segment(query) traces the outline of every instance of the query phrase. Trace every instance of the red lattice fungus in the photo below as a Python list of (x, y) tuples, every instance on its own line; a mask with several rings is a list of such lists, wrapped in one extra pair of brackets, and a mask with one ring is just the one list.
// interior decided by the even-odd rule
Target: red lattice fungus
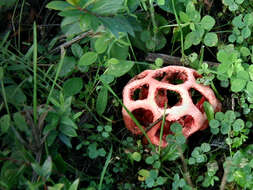
[[(206, 100), (210, 103), (216, 112), (221, 110), (221, 103), (216, 98), (210, 87), (196, 83), (196, 78), (202, 77), (194, 70), (189, 68), (177, 66), (170, 66), (155, 70), (147, 70), (136, 76), (128, 82), (123, 91), (123, 102), (127, 109), (132, 113), (142, 126), (144, 129), (163, 116), (165, 103), (167, 104), (166, 115), (166, 119), (162, 141), (163, 148), (167, 145), (166, 136), (171, 133), (170, 128), (171, 123), (178, 121), (183, 127), (183, 135), (187, 138), (198, 130), (203, 130), (208, 127), (207, 117), (204, 112), (203, 104)], [(135, 134), (142, 134), (142, 133), (123, 107), (122, 111), (125, 124), (130, 131)], [(161, 122), (159, 122), (150, 129), (147, 133), (152, 143), (156, 145), (159, 145)]]

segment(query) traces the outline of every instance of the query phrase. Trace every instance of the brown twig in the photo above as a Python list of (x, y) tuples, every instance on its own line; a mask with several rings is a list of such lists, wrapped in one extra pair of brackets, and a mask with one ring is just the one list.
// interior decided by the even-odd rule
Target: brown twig
[[(161, 121), (162, 121), (163, 117), (162, 115), (161, 117), (152, 123), (148, 125), (148, 126), (145, 131), (148, 132), (150, 129)], [(165, 117), (169, 116), (167, 115), (169, 114), (165, 114)]]
[(221, 183), (220, 188), (220, 190), (224, 190), (226, 185), (228, 172), (229, 170), (230, 165), (230, 161), (229, 160), (225, 169), (224, 167), (224, 172)]
[(71, 40), (66, 42), (62, 44), (50, 51), (50, 53), (55, 53), (59, 51), (63, 48), (65, 49), (66, 48), (79, 41), (84, 38), (93, 34), (93, 33), (92, 31), (88, 31), (88, 32), (83, 33), (77, 36)]
[[(164, 54), (156, 53), (148, 53), (145, 59), (148, 62), (156, 62), (154, 61), (158, 58), (161, 58), (164, 62), (164, 64), (171, 65), (177, 65), (181, 66), (183, 65), (181, 59), (182, 58), (177, 57)], [(208, 65), (214, 67), (212, 66), (217, 66), (220, 64), (215, 62), (206, 61), (206, 62)]]
[(193, 189), (195, 189), (192, 182), (189, 171), (188, 172), (188, 168), (184, 155), (180, 146), (178, 146), (178, 150), (180, 155), (180, 159), (181, 159), (183, 165), (184, 177), (187, 182), (192, 188)]

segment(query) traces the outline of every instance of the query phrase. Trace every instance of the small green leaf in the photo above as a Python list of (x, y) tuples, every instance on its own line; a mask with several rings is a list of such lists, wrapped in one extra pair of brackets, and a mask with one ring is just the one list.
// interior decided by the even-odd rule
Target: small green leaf
[(152, 36), (150, 31), (148, 30), (143, 30), (140, 35), (140, 39), (144, 42), (146, 42), (150, 40), (151, 40)]
[(175, 122), (171, 124), (170, 129), (173, 133), (178, 134), (182, 133), (182, 125), (180, 123), (176, 122)]
[(68, 137), (62, 133), (60, 133), (59, 136), (59, 138), (67, 147), (72, 148), (72, 145), (69, 137)]
[(99, 125), (97, 128), (98, 132), (102, 132), (103, 130), (103, 126)]
[(234, 34), (230, 34), (228, 40), (230, 41), (228, 42), (234, 43), (236, 40), (236, 36)]
[(225, 122), (226, 121), (229, 123), (233, 123), (236, 118), (235, 112), (231, 110), (227, 110), (229, 111), (226, 111), (225, 116), (224, 120), (225, 118)]
[(215, 115), (215, 119), (219, 121), (222, 121), (224, 119), (225, 115), (223, 112), (217, 112)]
[(98, 94), (97, 100), (96, 103), (96, 110), (99, 115), (102, 115), (104, 112), (106, 108), (108, 100), (108, 91), (106, 87), (102, 87)]
[(217, 120), (214, 119), (210, 121), (209, 124), (211, 128), (218, 128), (220, 126), (220, 122)]
[(95, 49), (98, 54), (104, 53), (106, 50), (108, 46), (108, 38), (107, 40), (106, 36), (101, 36), (103, 37), (100, 37), (96, 40), (95, 45)]
[(161, 162), (159, 161), (155, 161), (153, 165), (154, 168), (159, 169), (161, 166)]
[(250, 80), (247, 84), (246, 90), (249, 95), (249, 96), (253, 96), (253, 82), (251, 81)]
[(250, 76), (250, 78), (253, 82), (253, 65), (250, 65), (248, 69), (249, 74)]
[(43, 173), (42, 169), (38, 163), (31, 163), (31, 165), (33, 169), (38, 175), (43, 177)]
[(132, 36), (134, 36), (134, 30), (132, 26), (128, 20), (127, 17), (121, 16), (123, 15), (117, 15), (119, 16), (109, 17), (101, 17), (100, 19), (104, 26), (117, 38), (119, 38), (119, 33), (128, 33)]
[(207, 101), (206, 100), (203, 104), (204, 110), (206, 114), (207, 118), (209, 122), (213, 119), (214, 119), (214, 110), (211, 104)]
[(102, 133), (102, 137), (107, 138), (110, 136), (108, 132), (103, 131)]
[(91, 29), (95, 31), (96, 31), (101, 22), (100, 21), (96, 16), (86, 13), (86, 14), (81, 15), (80, 20), (80, 26), (83, 31), (87, 31), (87, 30)]
[(78, 128), (76, 124), (72, 119), (67, 116), (63, 116), (62, 118), (61, 116), (61, 124), (67, 125), (73, 127), (71, 128), (77, 129)]
[(48, 157), (43, 164), (41, 170), (42, 168), (42, 173), (44, 178), (48, 179), (51, 174), (52, 170), (52, 160), (50, 156), (48, 156)]
[(225, 122), (227, 121), (222, 121), (221, 124), (221, 133), (224, 135), (228, 134), (230, 132), (231, 128), (229, 124), (230, 123)]
[(28, 126), (24, 117), (20, 112), (16, 112), (15, 114), (14, 112), (13, 119), (15, 124), (18, 130), (19, 129), (20, 131), (27, 132), (29, 131)]
[(211, 132), (212, 134), (217, 135), (219, 132), (219, 128), (211, 128)]
[(77, 135), (76, 130), (70, 126), (62, 124), (61, 126), (60, 124), (60, 131), (64, 134), (69, 137), (76, 137)]
[(97, 59), (97, 55), (98, 56), (96, 52), (88, 52), (86, 53), (80, 58), (79, 63), (78, 61), (79, 66), (90, 65), (94, 63)]
[(105, 125), (104, 129), (105, 129), (106, 132), (111, 132), (112, 131), (112, 127), (109, 125)]
[(245, 15), (243, 20), (244, 20), (245, 25), (250, 26), (253, 24), (253, 13), (249, 13)]
[(77, 4), (81, 1), (79, 0), (66, 0), (69, 4), (74, 5), (79, 5)]
[(156, 58), (155, 63), (156, 66), (161, 67), (163, 64), (163, 59), (159, 58)]
[(246, 85), (247, 81), (243, 79), (237, 78), (233, 79), (231, 81), (231, 90), (234, 92), (239, 92), (243, 90)]
[(114, 76), (112, 75), (104, 74), (100, 76), (100, 80), (105, 83), (109, 84), (113, 82), (114, 80)]
[(142, 169), (138, 171), (138, 174), (143, 177), (148, 178), (150, 176), (150, 172), (149, 171), (145, 169)]
[(248, 26), (242, 29), (242, 35), (244, 39), (245, 39), (251, 36), (251, 31), (249, 27)]
[(107, 62), (108, 65), (114, 64), (118, 64), (119, 62), (119, 60), (115, 58), (110, 58)]
[(72, 7), (69, 3), (62, 1), (52, 1), (48, 3), (46, 7), (50, 9), (59, 10), (63, 11), (64, 10), (69, 9), (67, 8), (72, 8)]
[[(74, 56), (78, 58), (80, 58), (81, 57), (83, 53), (83, 49), (82, 48), (79, 44), (75, 43), (71, 46), (71, 50)], [(64, 58), (65, 60), (65, 57)]]
[(237, 27), (239, 28), (243, 28), (244, 26), (244, 22), (243, 24), (242, 19), (243, 15), (241, 14), (238, 16), (234, 17), (233, 21), (232, 19), (232, 24)]
[(237, 119), (233, 124), (233, 129), (236, 133), (237, 132), (241, 131), (244, 127), (245, 125), (243, 120), (241, 119)]
[(158, 5), (161, 6), (159, 5), (164, 5), (165, 4), (165, 0), (157, 0)]
[(100, 15), (106, 15), (110, 14), (108, 15), (116, 14), (119, 10), (123, 8), (123, 4), (124, 0), (109, 0), (111, 1), (105, 0), (98, 0), (100, 1), (96, 1), (96, 2), (92, 7), (90, 11), (96, 13)]
[(2, 81), (4, 77), (4, 71), (3, 67), (0, 67), (0, 81)]
[[(249, 73), (246, 71), (245, 70), (240, 70), (240, 71), (238, 71), (238, 73), (237, 73), (237, 78), (244, 79), (244, 80), (248, 81), (250, 77), (249, 77)], [(239, 69), (238, 69), (239, 70)]]
[(206, 143), (202, 143), (201, 146), (201, 150), (204, 152), (209, 152), (211, 149), (210, 144)]
[(15, 85), (9, 85), (11, 86), (6, 86), (5, 90), (7, 95), (8, 95), (7, 97), (7, 101), (13, 104), (14, 105), (24, 104), (26, 100), (26, 97), (22, 90), (19, 86)]
[(192, 165), (196, 163), (195, 158), (191, 157), (190, 157), (188, 161), (189, 165)]
[(197, 163), (201, 163), (205, 161), (205, 159), (204, 155), (200, 154), (202, 155), (199, 155), (196, 159), (196, 161)]
[(131, 154), (132, 159), (138, 162), (141, 160), (141, 154), (139, 152), (135, 152)]
[(69, 97), (79, 93), (83, 87), (83, 83), (82, 78), (72, 78), (68, 79), (68, 80), (64, 82), (63, 87), (63, 92), (65, 96), (65, 97)]
[(112, 75), (116, 77), (119, 77), (123, 75), (129, 71), (134, 65), (134, 62), (130, 61), (123, 60), (119, 60), (121, 61), (117, 64), (111, 64), (109, 65), (107, 74)]
[(241, 52), (242, 56), (246, 57), (250, 55), (250, 50), (246, 47), (241, 47), (240, 50), (240, 54)]
[(6, 133), (8, 130), (10, 126), (10, 118), (8, 114), (4, 115), (0, 118), (0, 125), (1, 131), (2, 133)]
[(218, 42), (218, 38), (216, 33), (210, 32), (206, 34), (204, 38), (204, 44), (207, 46), (211, 47), (215, 46)]
[(163, 185), (166, 181), (165, 177), (159, 176), (156, 181), (157, 184), (159, 185)]
[(176, 143), (179, 144), (184, 144), (186, 141), (186, 139), (184, 135), (182, 134), (180, 135), (176, 135)]
[(71, 185), (68, 190), (77, 190), (78, 188), (79, 183), (79, 179), (76, 179)]
[(66, 77), (70, 75), (71, 75), (71, 74), (74, 70), (75, 69), (76, 61), (74, 57), (65, 56), (64, 58), (62, 67), (59, 74), (59, 77)]
[(236, 0), (234, 1), (238, 4), (241, 4), (245, 1), (243, 0)]
[(64, 184), (58, 183), (58, 184), (53, 185), (55, 186), (50, 186), (49, 185), (48, 190), (61, 190), (64, 186)]
[(150, 157), (147, 157), (145, 161), (146, 163), (151, 165), (152, 163), (153, 165), (154, 160), (152, 156), (148, 156)]
[(203, 17), (200, 24), (201, 24), (201, 25), (205, 30), (209, 30), (208, 31), (212, 29), (215, 24), (215, 19), (212, 17), (208, 15), (207, 15)]

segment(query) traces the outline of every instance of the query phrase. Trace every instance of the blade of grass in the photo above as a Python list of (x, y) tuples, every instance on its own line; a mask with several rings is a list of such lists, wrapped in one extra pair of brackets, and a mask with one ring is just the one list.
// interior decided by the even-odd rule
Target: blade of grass
[(116, 94), (108, 84), (102, 81), (102, 82), (104, 85), (113, 95), (119, 102), (126, 111), (137, 126), (148, 141), (154, 151), (155, 149), (155, 148), (153, 144), (152, 144), (150, 139), (147, 134), (144, 128), (143, 128), (135, 117), (127, 108)]
[(163, 132), (165, 122), (166, 112), (167, 107), (167, 103), (165, 103), (163, 116), (162, 121), (161, 129), (160, 133), (159, 146), (159, 154), (160, 156), (161, 147)]
[(33, 78), (34, 82), (33, 91), (33, 111), (34, 123), (36, 126), (37, 120), (37, 35), (36, 24), (34, 21), (33, 30), (33, 44), (34, 48), (33, 53)]
[(184, 44), (183, 37), (183, 33), (180, 20), (179, 19), (176, 11), (175, 6), (174, 0), (172, 0), (172, 3), (173, 11), (175, 15), (176, 21), (179, 27), (180, 31), (181, 41), (180, 39), (181, 43), (181, 52), (183, 59), (185, 57), (184, 50)]
[(0, 47), (3, 48), (3, 46), (7, 40), (9, 36), (10, 32), (9, 30), (5, 35), (3, 39), (0, 44)]
[(20, 14), (19, 15), (19, 20), (18, 35), (18, 49), (20, 49), (21, 35), (20, 37), (21, 33), (21, 24), (23, 11), (25, 2), (25, 0), (23, 0), (21, 6)]
[(103, 180), (107, 169), (111, 160), (112, 152), (112, 147), (111, 145), (110, 151), (107, 157), (105, 164), (101, 173), (99, 185), (98, 190), (102, 190)]
[(4, 86), (4, 79), (3, 81), (4, 77), (4, 71), (3, 67), (0, 67), (0, 80), (2, 92), (2, 96), (4, 100), (4, 104), (7, 112), (10, 118), (11, 118), (10, 115), (9, 109), (7, 101), (6, 94)]
[(59, 74), (61, 70), (64, 60), (65, 54), (66, 52), (64, 48), (62, 48), (60, 61), (58, 66), (57, 69), (55, 77), (51, 88), (46, 102), (46, 105), (48, 105), (50, 99), (53, 92), (54, 88), (57, 83), (56, 82), (59, 76)]

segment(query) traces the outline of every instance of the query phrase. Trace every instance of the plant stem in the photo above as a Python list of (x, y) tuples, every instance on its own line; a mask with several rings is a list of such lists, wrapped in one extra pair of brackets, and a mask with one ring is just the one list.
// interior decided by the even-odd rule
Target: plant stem
[(25, 0), (23, 0), (21, 6), (20, 15), (19, 16), (19, 20), (18, 35), (18, 49), (20, 49), (20, 43), (21, 35), (20, 37), (21, 31), (21, 23), (23, 11)]
[(180, 158), (182, 162), (183, 166), (183, 170), (185, 174), (184, 176), (186, 181), (187, 181), (187, 183), (193, 188), (191, 189), (195, 189), (192, 182), (189, 171), (188, 172), (188, 167), (184, 156), (183, 153), (182, 149), (179, 145), (178, 148), (178, 149), (180, 156)]
[(182, 57), (185, 57), (184, 50), (183, 34), (183, 33), (180, 21), (176, 12), (174, 0), (172, 0), (173, 12), (174, 10), (175, 17), (180, 30), (181, 40), (181, 51)]
[(33, 53), (33, 79), (34, 83), (33, 90), (33, 111), (34, 123), (36, 126), (37, 120), (37, 35), (36, 24), (34, 21), (33, 30), (33, 44), (34, 48)]
[(7, 113), (11, 119), (10, 115), (11, 117), (10, 113), (7, 101), (6, 94), (3, 82), (3, 79), (1, 82), (2, 94), (4, 101), (4, 103)]
[(110, 151), (108, 155), (104, 166), (100, 177), (100, 182), (99, 183), (98, 190), (102, 190), (102, 186), (104, 177), (108, 166), (109, 166), (110, 161), (111, 162), (112, 151), (112, 147), (111, 145)]
[(66, 53), (63, 47), (62, 46), (61, 53), (61, 58), (59, 64), (57, 68), (56, 74), (51, 88), (46, 102), (46, 105), (48, 105), (50, 99), (53, 92), (54, 88), (56, 84), (56, 82), (58, 78), (60, 72), (64, 61), (65, 53)]
[(159, 156), (161, 151), (161, 146), (163, 134), (164, 125), (165, 123), (166, 111), (167, 107), (167, 103), (165, 103), (164, 109), (164, 113), (162, 118), (162, 122), (160, 134), (159, 145)]
[(227, 165), (225, 169), (224, 167), (224, 172), (221, 183), (220, 188), (220, 190), (224, 190), (226, 185), (227, 177), (230, 165), (230, 163), (229, 161)]
[[(155, 44), (156, 42), (158, 29), (155, 19), (155, 13), (153, 4), (153, 0), (149, 0), (150, 7), (149, 9), (151, 16), (152, 24), (153, 26), (154, 38)], [(153, 50), (154, 52), (154, 49)]]

